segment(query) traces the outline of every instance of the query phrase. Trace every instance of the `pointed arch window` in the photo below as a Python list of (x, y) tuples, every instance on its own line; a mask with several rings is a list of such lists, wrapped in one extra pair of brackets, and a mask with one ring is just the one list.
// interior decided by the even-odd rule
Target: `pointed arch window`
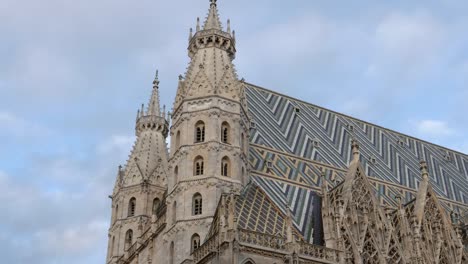
[(176, 185), (178, 181), (178, 166), (176, 166), (174, 170), (174, 185)]
[(134, 197), (132, 197), (129, 202), (128, 207), (128, 217), (131, 217), (135, 216), (136, 204), (136, 198)]
[(222, 160), (221, 165), (221, 175), (224, 176), (229, 177), (230, 175), (230, 161), (228, 157), (224, 157)]
[(240, 146), (241, 144), (241, 151), (244, 151), (245, 149), (245, 142), (244, 133), (241, 133), (241, 139), (240, 137), (241, 142)]
[(130, 228), (126, 233), (125, 238), (125, 250), (128, 250), (130, 248), (133, 243), (133, 232)]
[(174, 264), (174, 250), (175, 252), (174, 246), (174, 242), (171, 242), (170, 247), (169, 262), (170, 264)]
[(200, 193), (196, 193), (193, 197), (192, 202), (192, 215), (201, 215), (202, 213), (202, 195)]
[(202, 121), (198, 121), (195, 126), (195, 143), (200, 143), (205, 141), (205, 123)]
[(180, 139), (181, 135), (180, 131), (177, 131), (176, 136), (176, 151), (180, 146)]
[(198, 234), (194, 234), (191, 239), (191, 252), (193, 253), (194, 251), (200, 247), (200, 236)]
[(230, 127), (228, 123), (227, 122), (223, 122), (221, 128), (221, 142), (227, 144), (229, 144), (230, 138)]
[(173, 202), (172, 215), (172, 223), (175, 224), (176, 222), (176, 215), (177, 205), (176, 201)]
[(157, 215), (157, 211), (160, 206), (160, 199), (156, 198), (153, 200), (152, 213), (153, 215)]
[(204, 175), (204, 162), (203, 157), (199, 156), (195, 159), (194, 164), (194, 175), (197, 176)]

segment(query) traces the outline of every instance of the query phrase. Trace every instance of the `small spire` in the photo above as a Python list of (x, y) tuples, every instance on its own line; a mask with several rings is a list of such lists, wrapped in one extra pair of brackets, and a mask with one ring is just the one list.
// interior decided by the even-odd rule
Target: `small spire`
[(360, 152), (359, 148), (360, 148), (358, 143), (357, 140), (353, 139), (352, 142), (352, 149), (353, 161), (359, 161), (360, 156)]
[(222, 30), (221, 25), (219, 18), (217, 7), (216, 0), (210, 0), (210, 8), (207, 19), (206, 19), (203, 30), (208, 30), (213, 29)]
[(153, 82), (153, 89), (152, 93), (148, 107), (148, 115), (153, 115), (160, 116), (159, 96), (159, 87), (158, 70), (156, 70), (155, 80)]
[(197, 19), (196, 32), (200, 31), (200, 19), (198, 16)]
[(140, 110), (138, 108), (137, 115), (137, 121), (140, 117)]
[(230, 33), (231, 31), (230, 19), (228, 19), (227, 22), (227, 32)]
[(190, 28), (189, 39), (189, 43), (192, 38), (193, 36), (193, 30), (194, 29)]

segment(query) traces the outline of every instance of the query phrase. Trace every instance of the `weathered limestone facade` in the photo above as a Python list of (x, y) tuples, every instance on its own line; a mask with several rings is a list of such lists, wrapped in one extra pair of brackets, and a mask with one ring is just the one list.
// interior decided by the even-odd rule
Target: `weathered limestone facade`
[[(325, 175), (326, 166), (322, 166), (321, 189), (316, 191), (320, 202), (317, 222), (320, 226), (314, 229), (314, 244), (309, 241), (297, 227), (289, 204), (280, 206), (252, 180), (249, 155), (251, 129), (255, 126), (249, 113), (243, 80), (239, 80), (232, 62), (236, 53), (236, 39), (228, 21), (226, 31), (221, 27), (216, 0), (211, 0), (208, 16), (202, 26), (198, 20), (195, 32), (190, 31), (188, 53), (191, 61), (185, 76), (179, 76), (179, 84), (171, 116), (159, 107), (159, 76), (154, 79), (152, 94), (148, 107), (138, 111), (136, 123), (136, 141), (126, 166), (119, 168), (112, 198), (112, 215), (106, 264), (171, 264), (190, 263), (275, 264), (284, 263), (299, 264), (330, 263), (409, 263), (460, 264), (468, 262), (463, 240), (467, 236), (458, 225), (454, 225), (432, 189), (426, 162), (420, 163), (421, 182), (415, 199), (404, 204), (398, 196), (399, 207), (382, 206), (363, 168), (358, 142), (353, 139), (352, 158), (343, 181), (332, 180)], [(274, 169), (269, 158), (264, 161), (265, 172), (271, 173)], [(169, 151), (166, 146), (166, 138), (170, 132), (171, 137)]]

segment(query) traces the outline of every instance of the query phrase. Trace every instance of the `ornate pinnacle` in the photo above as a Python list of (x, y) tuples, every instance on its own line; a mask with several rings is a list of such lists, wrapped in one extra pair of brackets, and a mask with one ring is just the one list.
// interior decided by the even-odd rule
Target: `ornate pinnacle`
[(355, 160), (359, 160), (360, 156), (359, 144), (358, 144), (357, 140), (353, 139), (352, 142), (352, 149), (353, 159)]
[(426, 161), (420, 161), (420, 167), (421, 175), (423, 179), (423, 180), (427, 180), (428, 178), (428, 169)]
[(210, 6), (216, 6), (216, 4), (217, 0), (210, 0)]

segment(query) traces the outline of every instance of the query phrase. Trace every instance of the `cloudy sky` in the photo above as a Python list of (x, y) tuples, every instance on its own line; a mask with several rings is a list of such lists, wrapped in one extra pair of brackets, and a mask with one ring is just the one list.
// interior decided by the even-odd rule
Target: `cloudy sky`
[[(118, 165), (124, 164), (134, 139), (133, 132), (136, 112), (140, 104), (148, 101), (155, 69), (160, 71), (162, 102), (171, 106), (175, 94), (178, 75), (184, 72), (188, 62), (186, 51), (189, 28), (194, 27), (197, 15), (204, 19), (209, 5), (208, 0), (185, 0), (173, 1), (151, 0), (41, 0), (0, 0), (0, 208), (0, 254), (5, 263), (67, 264), (84, 263), (105, 263), (110, 210), (109, 199)], [(285, 0), (219, 0), (219, 7), (223, 22), (229, 17), (236, 32), (238, 53), (235, 62), (239, 75), (249, 82), (439, 144), (468, 154), (468, 16), (468, 2), (464, 0), (389, 1)]]

